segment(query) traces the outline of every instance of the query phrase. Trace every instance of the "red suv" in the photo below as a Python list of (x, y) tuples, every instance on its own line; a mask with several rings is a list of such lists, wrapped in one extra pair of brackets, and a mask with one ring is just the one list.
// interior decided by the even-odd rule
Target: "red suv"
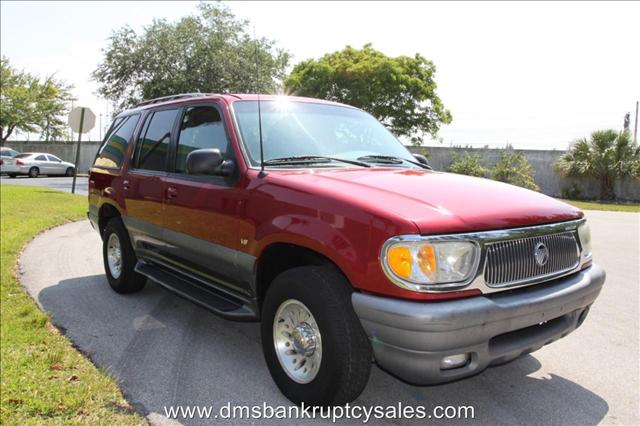
[(356, 399), (367, 383), (372, 362), (413, 385), (442, 383), (479, 373), (488, 366), (507, 362), (569, 334), (582, 323), (605, 281), (605, 271), (592, 263), (589, 229), (581, 211), (545, 195), (494, 181), (433, 171), (422, 156), (415, 157), (372, 116), (354, 107), (313, 99), (275, 96), (186, 94), (152, 100), (116, 116), (89, 174), (89, 218), (102, 237), (105, 269), (109, 284), (118, 293), (140, 292), (148, 278), (223, 317), (234, 320), (260, 321), (264, 355), (271, 374), (283, 394), (296, 404), (339, 405)]

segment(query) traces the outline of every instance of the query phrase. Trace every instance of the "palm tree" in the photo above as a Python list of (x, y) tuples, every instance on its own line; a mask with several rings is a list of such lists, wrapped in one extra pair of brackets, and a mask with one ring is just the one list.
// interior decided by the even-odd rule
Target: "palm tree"
[(626, 131), (620, 133), (610, 129), (592, 132), (590, 139), (584, 138), (578, 140), (573, 143), (568, 152), (561, 157), (556, 164), (556, 168), (563, 176), (576, 177), (590, 177), (598, 179), (600, 184), (600, 200), (611, 200), (616, 198), (614, 186), (616, 180), (628, 177), (640, 180), (640, 148), (631, 142), (630, 132)]

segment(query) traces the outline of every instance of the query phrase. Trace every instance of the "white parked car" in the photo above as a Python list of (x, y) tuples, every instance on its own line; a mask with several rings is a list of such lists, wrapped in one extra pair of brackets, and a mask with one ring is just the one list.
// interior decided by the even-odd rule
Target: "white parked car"
[(35, 178), (41, 175), (52, 175), (73, 176), (74, 170), (74, 164), (66, 162), (51, 154), (45, 153), (21, 153), (12, 158), (8, 157), (2, 157), (2, 163), (0, 166), (0, 171), (9, 175), (9, 177), (13, 178), (19, 175), (26, 175), (30, 177)]

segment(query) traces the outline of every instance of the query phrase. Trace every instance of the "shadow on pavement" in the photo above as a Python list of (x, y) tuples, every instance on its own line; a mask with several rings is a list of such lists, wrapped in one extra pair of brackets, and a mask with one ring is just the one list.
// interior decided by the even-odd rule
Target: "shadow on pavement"
[[(148, 283), (143, 292), (125, 296), (112, 292), (102, 274), (64, 280), (53, 286), (42, 289), (38, 301), (51, 315), (54, 323), (84, 352), (97, 364), (118, 378), (127, 398), (143, 414), (164, 413), (164, 405), (211, 405), (219, 407), (228, 403), (246, 405), (262, 405), (264, 401), (273, 406), (290, 404), (280, 393), (271, 379), (262, 356), (258, 324), (226, 321), (152, 283)], [(374, 367), (368, 386), (355, 404), (366, 406), (381, 405), (424, 405), (429, 410), (438, 405), (474, 406), (475, 420), (444, 420), (448, 423), (471, 422), (485, 424), (569, 424), (594, 425), (603, 419), (609, 408), (603, 399), (591, 391), (556, 374), (545, 378), (528, 377), (542, 367), (535, 357), (527, 355), (509, 364), (489, 369), (477, 376), (454, 383), (429, 387), (410, 386)], [(180, 419), (184, 424), (198, 424), (205, 421)], [(393, 423), (404, 423), (408, 421), (394, 419)], [(413, 420), (425, 423), (430, 420)], [(288, 422), (300, 423), (294, 419)]]

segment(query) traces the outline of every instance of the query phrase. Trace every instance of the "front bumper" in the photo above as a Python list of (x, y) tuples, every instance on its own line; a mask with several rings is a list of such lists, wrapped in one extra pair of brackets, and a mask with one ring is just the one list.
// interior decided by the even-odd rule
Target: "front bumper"
[[(447, 382), (479, 373), (488, 366), (510, 361), (523, 354), (532, 352), (551, 342), (567, 335), (581, 325), (591, 305), (598, 295), (605, 280), (605, 272), (596, 264), (570, 276), (525, 288), (488, 295), (448, 301), (423, 303), (381, 297), (353, 292), (352, 301), (355, 310), (371, 342), (376, 361), (382, 368), (408, 382), (415, 384), (431, 384)], [(443, 371), (440, 366), (443, 357), (457, 354), (469, 354), (469, 360), (465, 366)]]

